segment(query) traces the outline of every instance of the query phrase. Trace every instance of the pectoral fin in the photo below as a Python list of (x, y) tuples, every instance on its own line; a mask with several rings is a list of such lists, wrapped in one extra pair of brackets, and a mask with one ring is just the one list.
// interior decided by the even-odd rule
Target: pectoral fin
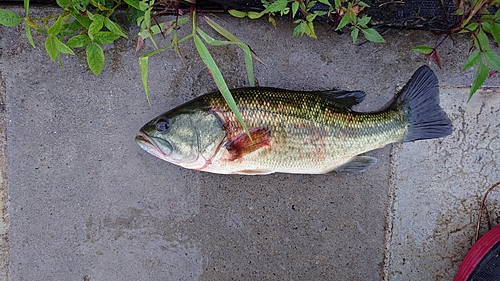
[(345, 164), (339, 167), (335, 168), (332, 172), (345, 173), (359, 173), (364, 171), (368, 169), (374, 165), (377, 161), (377, 159), (373, 157), (367, 156), (355, 156), (355, 157)]
[(228, 160), (232, 161), (238, 159), (263, 147), (270, 145), (270, 141), (271, 129), (264, 127), (256, 127), (249, 130), (251, 138), (245, 133), (241, 134), (237, 136), (231, 141), (226, 144), (226, 148), (232, 157)]

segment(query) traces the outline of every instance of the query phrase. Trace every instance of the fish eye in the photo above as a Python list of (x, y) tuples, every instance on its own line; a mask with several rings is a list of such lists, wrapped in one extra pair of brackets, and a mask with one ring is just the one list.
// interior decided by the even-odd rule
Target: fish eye
[(170, 130), (170, 126), (171, 122), (170, 120), (162, 120), (156, 124), (156, 129), (159, 133), (163, 134), (167, 134)]

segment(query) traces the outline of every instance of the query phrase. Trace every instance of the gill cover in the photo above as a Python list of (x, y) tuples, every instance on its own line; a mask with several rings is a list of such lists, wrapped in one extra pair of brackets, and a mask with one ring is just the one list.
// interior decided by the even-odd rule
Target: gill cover
[(141, 135), (136, 136), (136, 142), (146, 151), (155, 156), (172, 163), (188, 168), (196, 169), (204, 166), (211, 159), (218, 149), (226, 136), (223, 124), (219, 117), (209, 111), (198, 109), (187, 109), (177, 108), (159, 116), (149, 122), (141, 128)]

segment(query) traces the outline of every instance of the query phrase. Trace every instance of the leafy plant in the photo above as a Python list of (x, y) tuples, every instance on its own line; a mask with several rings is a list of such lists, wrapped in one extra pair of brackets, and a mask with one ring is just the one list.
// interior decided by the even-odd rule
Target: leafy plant
[(493, 15), (486, 9), (496, 4), (500, 4), (500, 0), (474, 0), (466, 1), (462, 0), (455, 14), (461, 17), (460, 21), (448, 31), (444, 38), (433, 47), (427, 46), (418, 46), (412, 49), (423, 54), (429, 59), (434, 61), (441, 69), (441, 60), (437, 49), (445, 40), (453, 34), (460, 33), (467, 33), (471, 35), (473, 45), (467, 59), (463, 65), (462, 72), (474, 66), (478, 66), (471, 88), (468, 99), (470, 100), (474, 94), (490, 75), (500, 71), (500, 58), (496, 52), (491, 49), (488, 34), (495, 40), (496, 44), (500, 45), (500, 9)]
[[(305, 35), (317, 39), (314, 29), (314, 20), (319, 16), (325, 16), (336, 25), (337, 31), (347, 26), (352, 27), (351, 35), (354, 44), (356, 42), (360, 29), (367, 40), (374, 42), (385, 42), (381, 35), (374, 29), (367, 26), (371, 18), (365, 15), (359, 18), (359, 13), (366, 7), (370, 5), (358, 0), (353, 1), (345, 0), (334, 0), (334, 5), (327, 0), (276, 0), (272, 2), (267, 2), (267, 0), (261, 0), (265, 8), (261, 13), (253, 12), (245, 12), (234, 10), (229, 10), (230, 14), (239, 18), (248, 17), (252, 19), (259, 18), (265, 15), (269, 15), (269, 21), (276, 26), (273, 16), (279, 12), (279, 16), (290, 15), (295, 21), (296, 26), (293, 32), (293, 37)], [(318, 2), (328, 7), (328, 11), (313, 10)], [(335, 16), (336, 20), (332, 20)]]
[[(61, 53), (74, 54), (74, 49), (85, 47), (88, 66), (95, 75), (99, 75), (104, 67), (105, 57), (101, 45), (110, 44), (121, 37), (127, 38), (117, 23), (112, 20), (115, 10), (122, 4), (121, 0), (57, 0), (57, 4), (63, 9), (60, 15), (41, 18), (29, 18), (29, 0), (24, 0), (25, 14), (24, 18), (11, 11), (0, 9), (0, 24), (7, 26), (15, 26), (25, 22), (26, 35), (33, 48), (35, 45), (31, 33), (31, 29), (47, 35), (45, 42), (45, 49), (53, 61), (57, 60), (62, 68)], [(250, 86), (254, 86), (254, 79), (252, 53), (249, 47), (235, 36), (206, 16), (201, 16), (210, 27), (228, 40), (217, 40), (211, 37), (197, 26), (196, 6), (194, 2), (189, 10), (189, 15), (161, 23), (157, 23), (157, 16), (163, 13), (154, 11), (157, 0), (124, 0), (129, 7), (127, 12), (128, 18), (136, 21), (140, 28), (138, 44), (136, 50), (139, 50), (146, 39), (150, 39), (153, 43), (157, 50), (148, 53), (139, 57), (139, 66), (147, 99), (149, 103), (148, 78), (148, 60), (150, 56), (167, 49), (173, 49), (180, 55), (179, 44), (187, 40), (192, 39), (201, 58), (207, 67), (220, 91), (247, 133), (248, 130), (224, 79), (217, 65), (208, 50), (205, 44), (216, 46), (235, 44), (243, 50), (248, 78)], [(172, 35), (171, 44), (159, 49), (154, 36), (161, 33), (165, 36)], [(192, 33), (182, 38), (178, 38), (177, 29), (188, 22), (191, 17), (192, 24)], [(175, 0), (170, 3), (175, 5), (179, 2)]]
[[(41, 18), (33, 18), (29, 17), (29, 0), (24, 0), (25, 15), (24, 19), (12, 11), (4, 10), (0, 10), (0, 23), (9, 26), (19, 25), (23, 20), (25, 24), (26, 35), (31, 45), (35, 47), (31, 32), (32, 29), (43, 34), (47, 34), (44, 46), (48, 54), (53, 62), (57, 60), (62, 68), (61, 53), (74, 55), (74, 49), (85, 47), (88, 65), (92, 72), (97, 76), (101, 72), (104, 66), (104, 54), (101, 45), (111, 44), (116, 40), (121, 37), (127, 38), (117, 23), (110, 18), (121, 3), (121, 0), (81, 0), (77, 1), (65, 0), (57, 0), (57, 4), (63, 9), (60, 15), (56, 16), (49, 16)], [(91, 6), (95, 10), (94, 14), (87, 9)]]

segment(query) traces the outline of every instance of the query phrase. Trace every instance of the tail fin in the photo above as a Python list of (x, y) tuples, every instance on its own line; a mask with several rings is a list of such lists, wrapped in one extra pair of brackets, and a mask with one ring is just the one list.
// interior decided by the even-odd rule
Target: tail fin
[(408, 117), (410, 122), (404, 141), (407, 142), (418, 140), (438, 138), (452, 134), (452, 126), (449, 118), (439, 105), (439, 91), (437, 78), (433, 71), (428, 66), (422, 66), (415, 72), (409, 81), (400, 92), (398, 97), (395, 102), (391, 105), (391, 108), (403, 111)]

